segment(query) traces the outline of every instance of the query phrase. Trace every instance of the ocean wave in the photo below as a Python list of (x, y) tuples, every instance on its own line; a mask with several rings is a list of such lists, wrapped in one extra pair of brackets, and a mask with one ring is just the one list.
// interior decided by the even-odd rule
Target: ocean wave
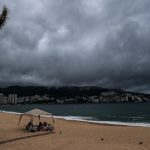
[[(93, 120), (95, 119), (94, 117), (90, 117), (76, 116), (54, 116), (54, 118), (58, 119), (62, 119), (70, 121), (77, 121), (91, 123), (98, 124), (102, 124), (115, 125), (128, 126), (143, 127), (150, 127), (150, 123), (145, 123), (147, 122), (143, 123), (133, 123), (129, 122), (113, 121), (105, 121)], [(1, 111), (3, 112), (11, 114), (18, 115), (23, 114), (23, 113), (8, 111)], [(49, 117), (50, 116), (46, 116), (42, 115), (45, 117)]]
[(119, 116), (107, 115), (103, 115), (104, 117), (113, 118), (125, 118), (138, 119), (142, 119), (146, 117), (142, 116)]
[(2, 112), (12, 114), (17, 115), (24, 114), (22, 113), (9, 111), (6, 111), (2, 110)]
[(150, 127), (150, 123), (134, 123), (128, 122), (114, 121), (104, 121), (92, 120), (94, 119), (93, 117), (89, 117), (75, 116), (55, 116), (55, 118), (68, 120), (73, 121), (78, 121), (91, 123), (98, 124), (103, 124), (114, 125), (129, 126), (144, 127)]

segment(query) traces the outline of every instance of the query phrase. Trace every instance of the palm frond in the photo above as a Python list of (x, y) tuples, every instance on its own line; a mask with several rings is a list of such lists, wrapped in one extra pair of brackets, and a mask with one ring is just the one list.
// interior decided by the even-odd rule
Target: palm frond
[(2, 28), (6, 23), (8, 16), (8, 8), (5, 6), (4, 5), (2, 12), (2, 14), (0, 14), (0, 29), (2, 29)]

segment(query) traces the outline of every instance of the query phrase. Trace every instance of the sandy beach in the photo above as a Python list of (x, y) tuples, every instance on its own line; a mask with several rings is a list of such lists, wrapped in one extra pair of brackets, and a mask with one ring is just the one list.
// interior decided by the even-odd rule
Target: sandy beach
[[(24, 130), (24, 125), (28, 122), (29, 118), (25, 117), (23, 118), (19, 127), (17, 126), (19, 115), (8, 114), (4, 113), (0, 113), (0, 150), (57, 150), (150, 150), (150, 128), (142, 127), (135, 127), (119, 126), (99, 125), (88, 123), (73, 121), (68, 121), (60, 119), (55, 119), (55, 127), (56, 129), (54, 134), (46, 134), (49, 132), (43, 132), (29, 133)], [(46, 120), (48, 123), (52, 121), (47, 118), (42, 118), (42, 121)]]

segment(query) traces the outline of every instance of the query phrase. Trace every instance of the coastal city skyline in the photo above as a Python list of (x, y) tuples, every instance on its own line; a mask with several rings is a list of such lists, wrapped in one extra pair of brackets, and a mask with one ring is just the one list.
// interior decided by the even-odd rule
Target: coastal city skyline
[(0, 86), (3, 87), (14, 85), (56, 86), (66, 86), (76, 85), (83, 86), (85, 85), (98, 86), (106, 88), (115, 88), (141, 92), (150, 93), (150, 67), (149, 69), (150, 61), (149, 57), (150, 41), (150, 23), (149, 18), (150, 8), (150, 2), (146, 0), (137, 0), (133, 1), (129, 0), (124, 1), (116, 0), (91, 0), (73, 0), (69, 1), (63, 0), (56, 1), (50, 0), (31, 0), (33, 1), (25, 0), (20, 1), (12, 0), (1, 0), (0, 5), (2, 10), (2, 6), (7, 6), (9, 10), (8, 22), (0, 33)]

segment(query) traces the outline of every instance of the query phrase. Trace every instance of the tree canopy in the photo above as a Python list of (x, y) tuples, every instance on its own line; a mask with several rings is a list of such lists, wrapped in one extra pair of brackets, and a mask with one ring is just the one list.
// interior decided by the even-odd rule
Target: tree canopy
[(6, 23), (8, 16), (8, 8), (5, 6), (4, 6), (1, 14), (0, 15), (0, 29), (2, 29), (2, 28)]

